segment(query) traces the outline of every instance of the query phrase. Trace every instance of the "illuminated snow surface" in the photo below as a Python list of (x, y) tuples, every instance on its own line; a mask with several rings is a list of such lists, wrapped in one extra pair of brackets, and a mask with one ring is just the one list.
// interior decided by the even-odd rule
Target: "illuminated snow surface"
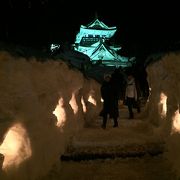
[[(72, 180), (80, 179), (81, 180), (100, 180), (98, 179), (114, 180), (175, 180), (176, 176), (172, 169), (171, 165), (165, 157), (161, 154), (160, 152), (158, 156), (158, 150), (162, 151), (163, 147), (163, 143), (161, 138), (153, 135), (152, 132), (152, 128), (145, 122), (139, 119), (140, 114), (135, 113), (135, 119), (131, 120), (127, 119), (128, 112), (126, 106), (121, 106), (120, 111), (119, 128), (112, 128), (113, 123), (112, 119), (108, 121), (106, 130), (101, 129), (101, 123), (102, 119), (99, 117), (94, 125), (90, 128), (83, 129), (73, 140), (72, 144), (67, 148), (67, 155), (74, 155), (68, 160), (62, 160), (61, 167), (55, 166), (49, 174), (43, 180), (53, 179)], [(125, 157), (115, 157), (120, 151)], [(115, 158), (105, 157), (105, 156), (113, 153)], [(137, 153), (137, 156), (133, 157), (128, 157), (132, 153)], [(92, 158), (99, 153), (100, 156), (96, 158)], [(106, 153), (103, 159), (101, 155)], [(87, 154), (87, 159), (83, 157)], [(142, 155), (144, 151), (146, 155)], [(146, 153), (147, 150), (150, 153)], [(139, 153), (140, 157), (137, 157)], [(152, 155), (154, 151), (154, 156)]]
[[(149, 99), (141, 114), (135, 113), (135, 119), (131, 120), (127, 119), (128, 115), (126, 107), (120, 105), (120, 119), (118, 128), (113, 128), (112, 120), (108, 121), (106, 130), (101, 128), (102, 119), (98, 115), (102, 107), (100, 92), (100, 85), (94, 80), (84, 78), (81, 72), (71, 68), (63, 62), (50, 60), (42, 61), (34, 57), (28, 59), (21, 57), (13, 56), (6, 52), (0, 52), (0, 168), (0, 180), (57, 180), (55, 179), (70, 180), (82, 179), (89, 180), (98, 179), (114, 180), (118, 179), (123, 180), (177, 180), (175, 173), (180, 177), (180, 127), (179, 105), (180, 89), (178, 82), (180, 75), (179, 71), (180, 63), (178, 54), (168, 54), (159, 61), (153, 63), (147, 68), (149, 85), (151, 90)], [(84, 161), (74, 161), (82, 159)]]

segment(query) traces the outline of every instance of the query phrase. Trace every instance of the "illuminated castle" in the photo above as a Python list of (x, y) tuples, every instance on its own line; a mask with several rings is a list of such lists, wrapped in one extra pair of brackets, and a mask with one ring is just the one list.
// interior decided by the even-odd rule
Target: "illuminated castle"
[(95, 64), (99, 62), (107, 66), (126, 67), (131, 65), (130, 59), (126, 57), (121, 56), (116, 52), (122, 48), (119, 46), (115, 46), (107, 45), (107, 42), (111, 39), (109, 38), (113, 37), (118, 28), (114, 27), (109, 27), (103, 23), (104, 22), (98, 20), (98, 18), (95, 19), (95, 20), (86, 26), (82, 25), (81, 25), (79, 33), (76, 36), (76, 38), (74, 46), (74, 50), (81, 52), (89, 56), (92, 63)]

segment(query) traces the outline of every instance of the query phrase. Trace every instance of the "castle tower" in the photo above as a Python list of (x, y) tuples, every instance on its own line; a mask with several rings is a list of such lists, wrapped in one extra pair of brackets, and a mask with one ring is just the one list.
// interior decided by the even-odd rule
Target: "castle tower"
[(95, 64), (99, 61), (103, 62), (101, 63), (107, 66), (126, 67), (131, 65), (130, 61), (129, 63), (129, 58), (121, 56), (116, 52), (122, 48), (119, 46), (111, 46), (107, 45), (107, 42), (113, 37), (117, 30), (118, 29), (114, 26), (115, 27), (110, 27), (105, 24), (96, 17), (91, 23), (85, 26), (83, 25), (80, 26), (80, 30), (76, 37), (74, 46), (74, 50), (81, 52), (89, 56), (93, 64)]

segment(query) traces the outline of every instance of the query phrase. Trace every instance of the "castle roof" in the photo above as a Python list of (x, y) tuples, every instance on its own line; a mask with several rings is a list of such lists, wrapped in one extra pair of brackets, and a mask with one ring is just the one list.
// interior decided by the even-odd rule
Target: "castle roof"
[(110, 39), (115, 33), (117, 29), (114, 25), (114, 27), (109, 27), (103, 23), (103, 22), (96, 18), (96, 19), (87, 25), (86, 26), (82, 25), (80, 26), (80, 30), (78, 34), (76, 36), (76, 43), (80, 43), (81, 39), (86, 36), (87, 37), (88, 35), (92, 35), (96, 36), (105, 37)]
[(109, 27), (106, 25), (101, 21), (97, 18), (96, 19), (92, 21), (92, 22), (85, 26), (83, 25), (80, 26), (83, 28), (92, 29), (96, 29), (109, 30), (116, 29), (115, 25), (114, 27)]

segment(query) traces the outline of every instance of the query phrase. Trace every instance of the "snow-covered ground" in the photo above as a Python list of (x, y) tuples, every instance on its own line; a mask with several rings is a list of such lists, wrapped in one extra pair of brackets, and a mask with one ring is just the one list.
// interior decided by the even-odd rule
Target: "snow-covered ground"
[(152, 127), (148, 125), (146, 121), (139, 119), (140, 114), (135, 113), (136, 118), (132, 120), (127, 119), (128, 112), (126, 107), (120, 108), (119, 128), (112, 128), (113, 123), (110, 119), (106, 130), (101, 128), (101, 123), (102, 119), (98, 118), (92, 127), (81, 130), (73, 139), (67, 148), (61, 163), (61, 167), (55, 166), (53, 169), (43, 180), (53, 179), (74, 180), (78, 179), (83, 180), (97, 180), (101, 179), (112, 180), (160, 180), (174, 180), (177, 178), (168, 160), (163, 156), (164, 150), (164, 143), (161, 138), (158, 139), (153, 133)]
[(90, 161), (74, 162), (61, 162), (61, 168), (54, 167), (54, 170), (49, 173), (43, 180), (80, 180), (97, 180), (101, 179), (110, 180), (176, 180), (176, 177), (172, 170), (170, 165), (168, 161), (161, 156), (153, 157), (146, 156), (142, 158), (121, 158), (101, 160), (102, 159)]

